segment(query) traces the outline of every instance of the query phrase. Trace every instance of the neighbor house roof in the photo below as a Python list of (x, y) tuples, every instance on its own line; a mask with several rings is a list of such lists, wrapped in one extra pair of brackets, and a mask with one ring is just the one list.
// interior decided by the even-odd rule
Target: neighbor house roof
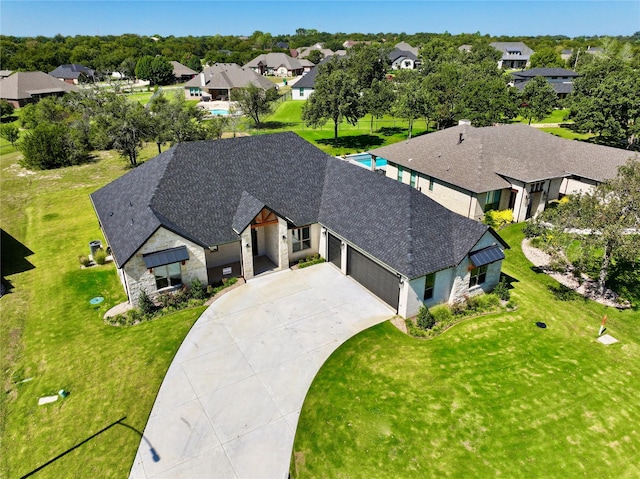
[(79, 64), (66, 64), (59, 66), (48, 74), (52, 76), (61, 79), (72, 79), (77, 80), (82, 74), (89, 78), (95, 78), (95, 72), (94, 70)]
[(531, 69), (525, 70), (510, 73), (515, 79), (529, 79), (533, 78), (537, 76), (548, 77), (564, 77), (575, 78), (581, 76), (577, 72), (570, 70), (562, 68), (535, 68)]
[(245, 68), (233, 63), (217, 63), (205, 69), (202, 73), (198, 74), (184, 85), (186, 88), (191, 87), (196, 87), (215, 89), (243, 88), (251, 84), (266, 90), (268, 89), (275, 88), (275, 84), (249, 68)]
[(418, 56), (418, 48), (412, 46), (406, 42), (400, 42), (395, 45), (395, 49), (406, 52), (410, 52), (411, 53), (416, 57)]
[(64, 82), (44, 72), (37, 71), (35, 72), (18, 72), (6, 78), (0, 79), (0, 98), (13, 100), (30, 99), (33, 95), (37, 95), (78, 91), (76, 86)]
[(327, 155), (292, 132), (278, 134), (178, 144), (93, 193), (91, 199), (117, 264), (122, 267), (160, 226), (164, 227), (204, 247), (238, 241), (238, 233), (265, 205), (293, 225), (300, 226), (319, 222), (399, 273), (412, 278), (457, 265), (488, 230), (487, 226), (449, 211), (415, 189)]
[(504, 177), (528, 183), (546, 179), (574, 175), (599, 181), (615, 177), (619, 166), (623, 164), (633, 155), (629, 151), (578, 141), (563, 139), (522, 124), (512, 124), (477, 128), (467, 125), (461, 125), (372, 150), (372, 154), (471, 192), (480, 193), (510, 187), (511, 183)]
[(198, 73), (192, 69), (176, 61), (171, 61), (173, 68), (173, 73), (175, 77), (179, 78), (185, 76), (192, 76)]
[(0, 79), (3, 78), (5, 78), (11, 75), (14, 72), (11, 70), (0, 70)]
[(400, 58), (408, 58), (414, 61), (418, 60), (417, 59), (417, 56), (413, 53), (409, 51), (407, 51), (401, 50), (396, 47), (389, 54), (389, 59), (392, 63), (393, 62)]
[[(565, 82), (549, 82), (549, 83), (557, 94), (561, 95), (561, 94), (565, 95), (569, 94), (573, 92), (573, 84), (570, 80)], [(527, 80), (525, 81), (521, 81), (514, 84), (515, 87), (519, 90), (523, 90), (526, 86), (531, 80)]]
[(303, 69), (305, 66), (314, 65), (307, 60), (300, 60), (296, 58), (293, 58), (283, 53), (278, 53), (270, 52), (272, 53), (262, 54), (256, 57), (243, 66), (251, 68), (256, 68), (260, 66), (260, 64), (275, 69), (281, 66), (285, 67), (289, 70), (296, 70)]
[(527, 46), (522, 42), (493, 42), (489, 45), (503, 53), (502, 60), (524, 60), (529, 58), (535, 52)]
[(312, 51), (316, 50), (320, 51), (323, 55), (325, 57), (333, 55), (333, 51), (330, 49), (324, 48), (319, 44), (308, 47), (302, 47), (297, 50), (298, 52), (297, 58), (300, 59), (306, 58)]
[(315, 66), (300, 79), (294, 85), (295, 88), (315, 88), (315, 83), (317, 75), (319, 71), (319, 67), (327, 61), (335, 57), (329, 56), (324, 58)]

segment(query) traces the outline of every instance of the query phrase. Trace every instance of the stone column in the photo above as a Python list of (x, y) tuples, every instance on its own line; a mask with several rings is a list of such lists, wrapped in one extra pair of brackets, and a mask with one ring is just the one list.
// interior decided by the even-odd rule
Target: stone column
[(252, 249), (251, 226), (249, 225), (241, 234), (241, 250), (242, 260), (243, 274), (245, 281), (254, 277), (253, 253)]
[(278, 259), (279, 263), (277, 269), (280, 270), (285, 269), (289, 267), (289, 238), (287, 224), (286, 220), (282, 218), (278, 217), (278, 236), (279, 252)]

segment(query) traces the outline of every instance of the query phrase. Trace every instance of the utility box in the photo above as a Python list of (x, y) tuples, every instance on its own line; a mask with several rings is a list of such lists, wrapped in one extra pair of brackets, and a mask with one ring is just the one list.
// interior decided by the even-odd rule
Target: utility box
[(89, 243), (90, 248), (90, 252), (91, 256), (93, 256), (97, 250), (101, 249), (102, 245), (101, 241), (99, 240), (94, 240)]

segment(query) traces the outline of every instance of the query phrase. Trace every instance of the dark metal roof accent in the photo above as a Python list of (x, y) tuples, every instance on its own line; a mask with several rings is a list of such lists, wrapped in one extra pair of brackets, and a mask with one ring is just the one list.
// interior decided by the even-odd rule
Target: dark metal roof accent
[(180, 246), (178, 247), (159, 251), (143, 255), (143, 259), (147, 268), (150, 269), (155, 267), (188, 260), (189, 258), (188, 252), (186, 246)]
[(502, 260), (506, 257), (498, 245), (493, 245), (478, 251), (473, 252), (469, 254), (470, 259), (474, 266), (478, 267)]
[(251, 222), (260, 212), (265, 207), (265, 203), (259, 200), (246, 191), (243, 191), (237, 209), (233, 218), (232, 229), (239, 235)]

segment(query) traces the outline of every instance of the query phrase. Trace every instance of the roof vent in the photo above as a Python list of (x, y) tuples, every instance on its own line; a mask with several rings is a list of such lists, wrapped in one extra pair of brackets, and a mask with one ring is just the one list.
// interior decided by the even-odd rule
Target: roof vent
[(458, 144), (460, 144), (464, 141), (463, 134), (461, 131), (459, 134), (459, 139)]

